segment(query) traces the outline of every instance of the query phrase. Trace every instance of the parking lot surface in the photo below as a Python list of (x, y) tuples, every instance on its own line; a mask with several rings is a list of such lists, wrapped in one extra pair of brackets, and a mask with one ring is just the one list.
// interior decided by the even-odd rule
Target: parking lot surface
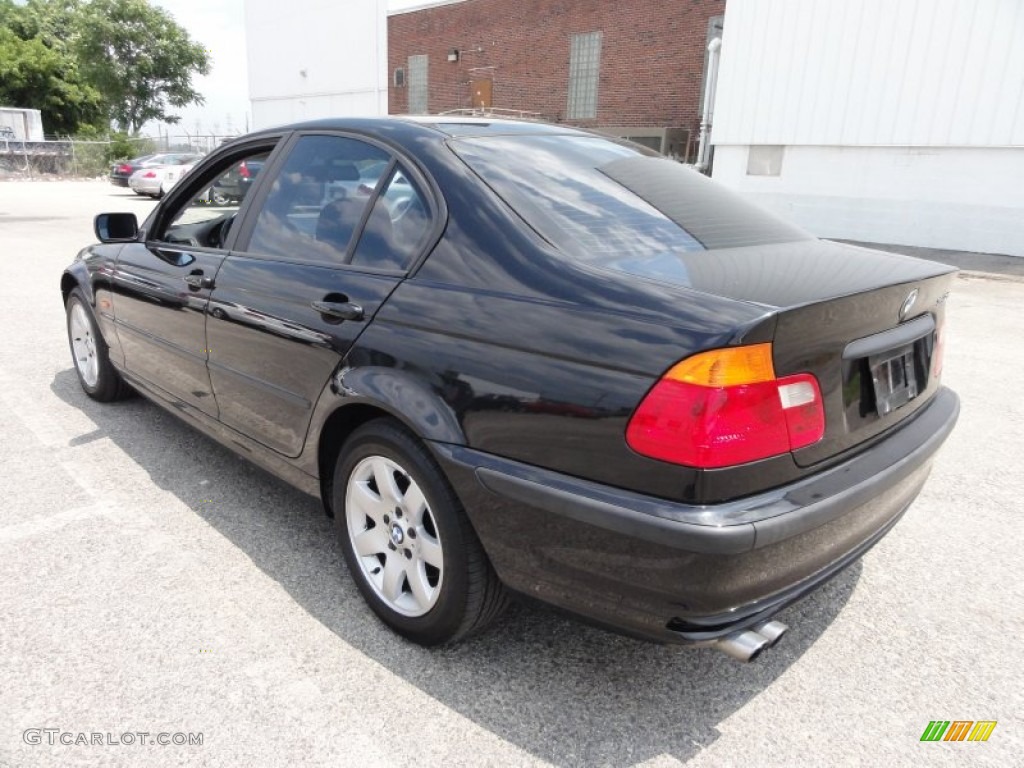
[[(779, 617), (792, 628), (780, 645), (749, 666), (717, 652), (647, 645), (575, 623), (539, 607), (515, 606), (488, 634), (452, 648), (431, 651), (408, 644), (374, 620), (349, 578), (319, 503), (252, 467), (143, 399), (102, 406), (81, 393), (70, 359), (58, 286), (61, 270), (92, 237), (91, 217), (102, 210), (146, 212), (154, 203), (103, 182), (0, 182), (0, 566), (0, 766), (328, 766), (552, 765), (564, 766), (1018, 765), (1024, 744), (1024, 566), (1024, 353), (1024, 281), (958, 278), (951, 299), (944, 380), (963, 398), (960, 424), (940, 454), (926, 490), (895, 529), (855, 567)], [(931, 720), (997, 720), (987, 743), (922, 743), (919, 739)], [(31, 729), (103, 735), (103, 744), (63, 744)], [(201, 734), (202, 744), (152, 744), (162, 734)]]

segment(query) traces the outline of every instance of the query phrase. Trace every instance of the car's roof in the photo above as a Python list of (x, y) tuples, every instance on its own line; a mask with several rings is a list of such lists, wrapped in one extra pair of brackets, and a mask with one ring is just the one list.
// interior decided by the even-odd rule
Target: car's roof
[(390, 130), (400, 126), (419, 127), (441, 136), (458, 137), (497, 135), (556, 134), (587, 135), (585, 131), (569, 126), (535, 121), (455, 115), (400, 115), (381, 117), (347, 117), (327, 118), (277, 126), (258, 131), (251, 135), (266, 134), (297, 130), (357, 130), (361, 131)]
[(457, 115), (414, 115), (394, 118), (428, 126), (450, 136), (476, 136), (504, 134), (573, 134), (581, 132), (570, 126), (553, 124), (539, 121), (510, 119), (506, 118), (476, 117)]

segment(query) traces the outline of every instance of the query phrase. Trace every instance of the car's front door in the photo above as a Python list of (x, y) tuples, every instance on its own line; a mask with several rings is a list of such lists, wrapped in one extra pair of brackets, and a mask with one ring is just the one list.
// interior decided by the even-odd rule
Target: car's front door
[[(113, 276), (113, 311), (127, 371), (170, 400), (182, 406), (190, 406), (216, 418), (217, 410), (207, 368), (206, 307), (224, 257), (231, 224), (240, 205), (213, 206), (205, 191), (240, 159), (234, 155), (200, 173), (209, 182), (189, 181), (181, 195), (175, 195), (146, 223), (152, 230), (145, 233), (145, 242), (129, 243), (121, 250)], [(242, 156), (266, 158), (273, 144), (251, 149)]]
[(290, 457), (300, 454), (315, 403), (347, 351), (401, 279), (428, 234), (435, 207), (423, 189), (384, 147), (360, 138), (318, 133), (296, 136), (276, 169), (268, 165), (238, 235), (238, 242), (223, 265), (211, 298), (207, 329), (210, 374), (222, 422)]

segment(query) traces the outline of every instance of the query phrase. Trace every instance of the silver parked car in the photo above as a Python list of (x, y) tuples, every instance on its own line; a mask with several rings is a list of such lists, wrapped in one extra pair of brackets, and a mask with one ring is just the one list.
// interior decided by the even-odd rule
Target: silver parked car
[(198, 155), (180, 155), (175, 163), (164, 165), (154, 165), (138, 169), (129, 177), (129, 187), (138, 194), (151, 196), (158, 199), (164, 195), (189, 172), (202, 156)]

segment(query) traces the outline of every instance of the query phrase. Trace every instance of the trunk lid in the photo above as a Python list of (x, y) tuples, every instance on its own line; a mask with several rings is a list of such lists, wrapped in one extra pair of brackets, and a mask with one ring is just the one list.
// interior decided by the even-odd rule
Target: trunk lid
[(805, 467), (844, 452), (890, 428), (925, 405), (939, 388), (940, 374), (935, 347), (944, 322), (945, 306), (954, 272), (946, 273), (807, 304), (779, 312), (773, 348), (777, 375), (807, 371), (817, 376), (824, 401), (826, 428), (824, 439), (792, 454), (798, 465)]
[(785, 310), (868, 292), (890, 286), (906, 284), (957, 271), (947, 265), (889, 252), (811, 238), (789, 242), (694, 252), (677, 256), (683, 267), (674, 275), (657, 275), (664, 281), (678, 283), (705, 293), (736, 299)]
[(810, 372), (819, 380), (827, 424), (823, 440), (791, 454), (798, 466), (807, 467), (838, 455), (874, 437), (916, 412), (940, 388), (935, 363), (936, 338), (944, 322), (945, 304), (956, 270), (946, 265), (882, 251), (814, 239), (684, 254), (686, 286), (699, 291), (761, 305), (774, 310), (773, 354), (776, 376)]
[[(567, 256), (622, 283), (639, 279), (738, 301), (762, 310), (764, 319), (739, 332), (732, 343), (747, 344), (772, 340), (776, 376), (813, 373), (822, 391), (826, 421), (824, 438), (809, 447), (741, 465), (703, 468), (696, 494), (737, 494), (789, 481), (804, 468), (840, 454), (912, 414), (933, 396), (939, 385), (930, 365), (953, 269), (939, 263), (817, 239), (679, 163), (646, 155), (597, 136), (540, 134), (456, 138), (448, 145), (543, 238)], [(909, 307), (908, 296), (916, 289), (916, 300)], [(680, 290), (679, 301), (693, 299)], [(735, 479), (748, 473), (748, 483)]]

